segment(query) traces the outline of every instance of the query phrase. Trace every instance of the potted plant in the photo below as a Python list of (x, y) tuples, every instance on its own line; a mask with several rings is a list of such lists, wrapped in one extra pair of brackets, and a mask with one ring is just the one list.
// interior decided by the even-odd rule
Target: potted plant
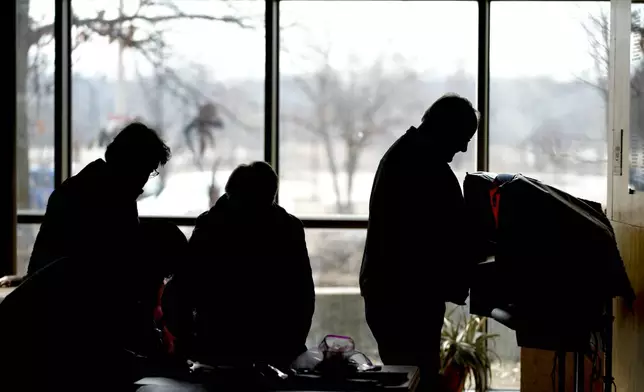
[(441, 391), (446, 392), (463, 392), (468, 376), (476, 392), (484, 392), (488, 390), (491, 377), (491, 362), (497, 356), (489, 347), (488, 343), (494, 340), (498, 335), (485, 333), (486, 318), (472, 315), (468, 317), (462, 316), (456, 322), (452, 316), (454, 309), (444, 317), (441, 341)]

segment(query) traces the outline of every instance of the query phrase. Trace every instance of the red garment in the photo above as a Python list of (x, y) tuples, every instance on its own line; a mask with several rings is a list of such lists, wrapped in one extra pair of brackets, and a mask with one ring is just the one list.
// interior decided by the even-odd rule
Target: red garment
[(495, 222), (496, 228), (498, 228), (499, 218), (499, 211), (500, 195), (499, 188), (497, 183), (494, 183), (493, 187), (490, 190), (490, 198), (492, 211)]
[(165, 281), (159, 289), (157, 306), (154, 311), (154, 318), (157, 323), (162, 329), (162, 337), (163, 343), (165, 348), (168, 353), (174, 353), (174, 344), (175, 338), (167, 328), (163, 319), (162, 299), (165, 287)]

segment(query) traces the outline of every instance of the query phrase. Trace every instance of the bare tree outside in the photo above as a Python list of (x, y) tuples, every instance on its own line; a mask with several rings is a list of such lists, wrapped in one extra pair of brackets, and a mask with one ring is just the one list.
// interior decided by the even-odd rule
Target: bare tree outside
[[(597, 89), (605, 105), (606, 130), (610, 129), (608, 122), (608, 106), (609, 94), (608, 77), (610, 61), (610, 25), (609, 10), (602, 7), (597, 15), (590, 14), (583, 26), (589, 41), (589, 53), (594, 62), (596, 71), (598, 76), (595, 80), (579, 79)], [(639, 53), (639, 57), (632, 57), (631, 62), (634, 66), (630, 77), (631, 117), (631, 138), (636, 139), (642, 139), (644, 130), (644, 118), (639, 115), (642, 104), (641, 92), (644, 87), (644, 71), (642, 59), (642, 53), (644, 53), (644, 27), (641, 9), (633, 9), (631, 13), (631, 34), (632, 50), (634, 55)], [(631, 178), (634, 173), (631, 168)]]
[[(157, 76), (158, 86), (174, 94), (195, 97), (195, 86), (187, 85), (180, 75), (164, 60), (170, 53), (164, 42), (164, 32), (170, 28), (172, 22), (183, 20), (203, 20), (215, 23), (231, 24), (243, 29), (254, 27), (250, 16), (242, 16), (234, 7), (233, 2), (221, 1), (230, 5), (229, 11), (219, 15), (208, 13), (196, 13), (185, 11), (180, 1), (164, 0), (139, 0), (133, 12), (121, 12), (115, 16), (108, 17), (105, 9), (96, 10), (96, 14), (91, 16), (72, 14), (72, 32), (75, 39), (74, 49), (92, 41), (95, 37), (103, 37), (121, 43), (125, 49), (135, 51), (153, 67)], [(17, 5), (17, 35), (16, 82), (18, 98), (17, 113), (17, 203), (19, 209), (29, 208), (29, 134), (32, 124), (28, 124), (29, 100), (34, 94), (37, 98), (44, 92), (52, 93), (54, 80), (48, 80), (48, 87), (42, 87), (41, 76), (35, 76), (42, 68), (42, 56), (38, 55), (39, 49), (53, 41), (54, 28), (53, 21), (42, 23), (30, 17), (31, 0), (20, 0)], [(194, 102), (194, 98), (186, 101)], [(34, 78), (39, 81), (34, 84)]]
[[(596, 79), (590, 80), (583, 78), (578, 78), (582, 81), (596, 88), (600, 93), (607, 105), (608, 103), (608, 78), (610, 57), (610, 19), (609, 10), (602, 7), (597, 14), (589, 14), (586, 22), (582, 24), (588, 38), (589, 46), (589, 54), (592, 58), (594, 62), (597, 75)], [(638, 49), (641, 54), (644, 50), (644, 27), (641, 10), (634, 10), (631, 14), (631, 31), (637, 41), (633, 43)], [(637, 77), (633, 77), (631, 87), (637, 95), (642, 88)]]
[[(313, 248), (311, 252), (311, 262), (314, 272), (316, 280), (316, 285), (323, 287), (356, 287), (358, 277), (354, 272), (359, 270), (365, 242), (365, 238), (364, 233), (357, 231), (349, 233), (336, 230), (330, 230), (326, 231), (314, 231), (307, 235)], [(323, 249), (315, 249), (315, 245), (323, 244)]]
[[(531, 152), (535, 155), (535, 169), (539, 171), (553, 171), (557, 173), (564, 172), (575, 165), (597, 167), (606, 162), (604, 151), (606, 147), (607, 132), (604, 132), (595, 139), (582, 132), (573, 132), (567, 131), (570, 127), (563, 124), (563, 118), (546, 116), (521, 143), (521, 147)], [(595, 90), (602, 100), (604, 108), (604, 129), (609, 130), (608, 117), (608, 99), (609, 89), (608, 82), (610, 47), (610, 10), (606, 7), (598, 6), (597, 11), (589, 13), (581, 25), (585, 33), (588, 43), (588, 54), (592, 60), (593, 66), (593, 75), (575, 76), (578, 82)], [(584, 149), (591, 149), (595, 150), (594, 158), (584, 157), (582, 153)]]
[(579, 77), (579, 80), (597, 89), (607, 108), (608, 102), (608, 81), (609, 67), (610, 45), (610, 19), (609, 10), (601, 7), (596, 14), (592, 13), (588, 15), (587, 20), (581, 25), (587, 36), (589, 47), (588, 51), (593, 61), (596, 74), (594, 79), (590, 79)]
[[(394, 58), (398, 66), (394, 72), (386, 70), (387, 57), (383, 56), (370, 65), (346, 71), (335, 68), (330, 62), (331, 48), (314, 48), (319, 62), (314, 73), (296, 77), (296, 83), (305, 100), (298, 106), (285, 110), (283, 120), (290, 125), (307, 131), (317, 139), (322, 146), (328, 167), (333, 179), (333, 188), (336, 198), (335, 213), (350, 214), (355, 210), (352, 196), (354, 189), (354, 178), (365, 150), (380, 138), (389, 135), (403, 127), (408, 119), (405, 109), (405, 95), (418, 77), (416, 73), (405, 65), (402, 58)], [(343, 172), (346, 176), (343, 182)]]
[[(573, 140), (566, 135), (560, 122), (554, 118), (543, 122), (536, 127), (524, 142), (523, 147), (530, 151), (536, 156), (540, 158), (535, 160), (535, 169), (540, 172), (544, 172), (550, 169), (560, 170), (564, 170), (567, 162), (573, 153)], [(549, 168), (549, 164), (553, 167)]]

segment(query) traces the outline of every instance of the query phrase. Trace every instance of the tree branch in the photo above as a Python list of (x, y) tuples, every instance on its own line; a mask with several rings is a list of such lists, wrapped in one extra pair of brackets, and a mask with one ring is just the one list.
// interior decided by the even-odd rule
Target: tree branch
[[(141, 23), (155, 26), (155, 25), (178, 20), (195, 20), (214, 21), (233, 24), (243, 28), (252, 28), (246, 22), (246, 18), (231, 15), (217, 16), (201, 14), (193, 14), (187, 13), (182, 10), (174, 3), (167, 1), (141, 1), (140, 5), (136, 12), (130, 15), (124, 15), (108, 19), (104, 17), (105, 11), (98, 12), (95, 17), (87, 18), (80, 17), (75, 14), (72, 17), (72, 26), (80, 29), (87, 28), (102, 36), (124, 39), (122, 25), (129, 24), (134, 26)], [(46, 36), (53, 36), (54, 30), (54, 24), (48, 24), (36, 28), (31, 31), (30, 44), (36, 43), (42, 38)], [(154, 16), (150, 16), (145, 14), (146, 9), (153, 8), (162, 14)], [(167, 13), (161, 13), (164, 9)]]

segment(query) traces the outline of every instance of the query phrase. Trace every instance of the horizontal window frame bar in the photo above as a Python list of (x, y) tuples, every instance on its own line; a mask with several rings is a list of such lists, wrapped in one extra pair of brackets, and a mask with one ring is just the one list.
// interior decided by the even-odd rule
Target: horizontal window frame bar
[[(398, 3), (412, 2), (416, 3), (423, 2), (435, 2), (433, 3), (442, 2), (446, 3), (449, 2), (476, 2), (480, 0), (387, 0), (390, 2), (400, 2)], [(323, 0), (323, 2), (376, 2), (380, 0)], [(272, 0), (280, 3), (297, 2), (320, 2), (320, 0)], [(507, 0), (492, 0), (495, 1), (509, 1)], [(598, 0), (588, 0), (591, 1), (600, 1)], [(538, 0), (529, 0), (532, 1), (540, 1)], [(572, 0), (563, 0), (566, 1), (574, 1)]]
[[(418, 3), (423, 2), (432, 2), (437, 3), (441, 2), (445, 3), (458, 2), (478, 2), (482, 0), (391, 0), (391, 2), (397, 2), (401, 3), (410, 2)], [(490, 3), (529, 2), (552, 2), (552, 0), (483, 0)], [(582, 2), (591, 3), (610, 2), (610, 0), (555, 0), (560, 3), (571, 2)], [(324, 2), (376, 2), (380, 0), (324, 0)], [(280, 3), (299, 2), (318, 2), (321, 0), (272, 0)], [(644, 0), (632, 0), (632, 4), (639, 3), (644, 3)]]
[[(327, 217), (313, 216), (300, 216), (303, 226), (307, 229), (367, 229), (368, 223), (368, 219), (363, 216), (358, 216), (354, 217), (348, 216), (332, 216)], [(157, 222), (161, 221), (173, 223), (178, 226), (183, 226), (192, 227), (196, 225), (197, 216), (141, 216), (140, 219), (143, 222)], [(17, 224), (41, 224), (44, 219), (44, 215), (40, 213), (31, 213), (19, 212), (17, 218)]]

